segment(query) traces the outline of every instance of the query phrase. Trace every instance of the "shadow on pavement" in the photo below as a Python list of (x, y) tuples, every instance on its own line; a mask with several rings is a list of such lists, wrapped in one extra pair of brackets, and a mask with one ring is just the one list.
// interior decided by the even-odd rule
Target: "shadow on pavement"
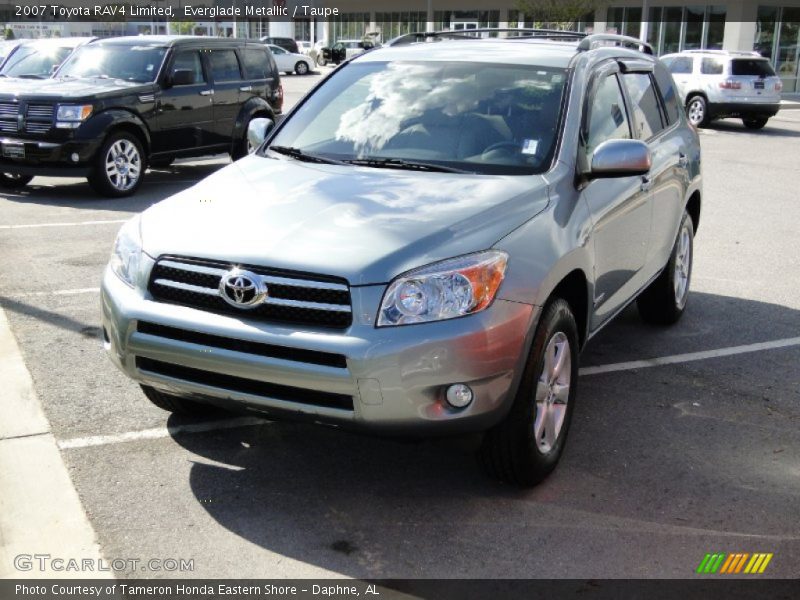
[[(569, 442), (560, 466), (550, 478), (533, 490), (522, 490), (489, 480), (475, 461), (479, 435), (412, 441), (362, 435), (318, 426), (282, 423), (195, 435), (174, 435), (175, 442), (204, 459), (193, 463), (189, 483), (198, 503), (224, 528), (269, 551), (352, 577), (688, 577), (706, 551), (776, 551), (772, 576), (789, 576), (800, 557), (800, 393), (796, 373), (800, 347), (582, 378)], [(605, 363), (789, 337), (800, 329), (800, 312), (782, 306), (694, 292), (686, 319), (670, 330), (635, 325), (635, 312), (629, 311), (595, 343), (594, 359), (604, 352)], [(704, 319), (710, 322), (695, 337), (691, 329)], [(752, 330), (731, 325), (752, 321)], [(171, 416), (170, 427), (185, 420)]]

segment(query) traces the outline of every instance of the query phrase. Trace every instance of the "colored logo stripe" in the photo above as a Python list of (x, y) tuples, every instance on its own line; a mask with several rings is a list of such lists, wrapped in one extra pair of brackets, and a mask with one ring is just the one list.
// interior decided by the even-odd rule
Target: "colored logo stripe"
[(763, 573), (774, 555), (773, 553), (756, 553), (752, 554), (746, 553), (707, 553), (697, 568), (696, 573), (701, 574), (737, 574), (741, 573), (748, 574), (759, 574)]

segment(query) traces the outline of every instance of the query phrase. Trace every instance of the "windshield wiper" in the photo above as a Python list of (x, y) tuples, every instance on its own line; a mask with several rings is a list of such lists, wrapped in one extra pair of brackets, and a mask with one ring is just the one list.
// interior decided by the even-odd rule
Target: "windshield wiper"
[(333, 159), (327, 158), (320, 156), (306, 153), (298, 148), (274, 145), (268, 147), (268, 149), (280, 154), (286, 155), (301, 161), (328, 164), (334, 164), (343, 165), (347, 163)]
[(391, 158), (367, 158), (365, 159), (354, 159), (345, 161), (350, 164), (375, 168), (385, 168), (450, 173), (460, 173), (465, 174), (474, 172), (461, 169), (430, 163)]
[(43, 79), (46, 77), (38, 74), (21, 74), (19, 75), (14, 76), (16, 77), (26, 79)]

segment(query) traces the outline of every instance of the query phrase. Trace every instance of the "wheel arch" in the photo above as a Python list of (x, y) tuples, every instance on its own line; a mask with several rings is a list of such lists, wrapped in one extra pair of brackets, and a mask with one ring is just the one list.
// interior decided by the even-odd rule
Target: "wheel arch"
[(242, 139), (245, 134), (245, 129), (246, 125), (252, 118), (259, 117), (269, 118), (275, 120), (275, 113), (267, 101), (259, 97), (255, 97), (248, 100), (241, 108), (236, 118), (231, 138), (231, 152), (235, 151), (236, 144)]
[(548, 302), (555, 298), (561, 298), (569, 304), (578, 328), (580, 348), (582, 348), (588, 338), (588, 331), (590, 303), (588, 278), (582, 269), (574, 269), (561, 279), (549, 295)]
[(701, 195), (699, 190), (695, 190), (690, 196), (686, 204), (686, 209), (692, 220), (695, 233), (696, 233), (699, 227), (701, 211)]
[(88, 137), (102, 140), (100, 146), (113, 134), (120, 131), (126, 131), (136, 136), (142, 145), (145, 156), (149, 157), (151, 149), (151, 137), (146, 122), (135, 113), (122, 109), (111, 109), (97, 114), (86, 124), (91, 126), (85, 130), (80, 137)]

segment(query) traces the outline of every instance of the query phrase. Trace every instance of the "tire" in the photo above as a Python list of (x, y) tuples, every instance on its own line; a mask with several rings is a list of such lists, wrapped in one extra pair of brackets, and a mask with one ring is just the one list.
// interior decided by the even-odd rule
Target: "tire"
[(233, 161), (241, 159), (251, 153), (251, 150), (247, 134), (250, 120), (244, 123), (243, 132), (243, 137), (234, 143), (232, 150), (230, 154)]
[(293, 71), (285, 71), (285, 74), (288, 75), (292, 75), (293, 73)]
[(687, 116), (691, 124), (696, 127), (705, 127), (710, 123), (707, 102), (703, 96), (696, 95), (689, 98), (686, 105)]
[(485, 434), (479, 454), (483, 466), (491, 476), (519, 486), (534, 486), (551, 473), (559, 461), (566, 441), (575, 401), (578, 377), (578, 359), (579, 337), (576, 321), (569, 305), (564, 299), (556, 298), (545, 307), (533, 341), (531, 352), (516, 395), (509, 413), (504, 420)]
[(310, 67), (308, 63), (304, 61), (298, 61), (295, 67), (295, 73), (300, 76), (307, 75), (310, 71)]
[(142, 145), (137, 136), (125, 131), (111, 134), (102, 146), (95, 158), (93, 171), (87, 178), (90, 184), (98, 194), (109, 197), (124, 197), (134, 194), (141, 184), (146, 166)]
[(671, 325), (677, 322), (683, 314), (688, 300), (694, 254), (693, 249), (694, 229), (692, 219), (688, 213), (684, 212), (678, 234), (669, 260), (665, 268), (656, 280), (651, 283), (637, 299), (637, 307), (641, 317), (645, 322), (656, 325)]
[(768, 117), (749, 117), (742, 119), (744, 125), (747, 129), (754, 130), (760, 130), (764, 128), (767, 124), (769, 119)]
[(316, 62), (318, 66), (323, 67), (327, 65), (327, 61), (325, 58), (321, 57), (320, 57), (318, 58), (317, 58)]
[(183, 397), (167, 394), (149, 386), (139, 385), (147, 398), (156, 406), (166, 411), (179, 414), (192, 415), (208, 415), (223, 412), (215, 406), (194, 401)]
[(173, 157), (171, 158), (163, 158), (151, 159), (148, 164), (149, 167), (154, 168), (166, 168), (173, 164), (175, 158)]
[(33, 179), (33, 175), (24, 175), (4, 173), (0, 173), (0, 188), (13, 189), (18, 189), (25, 186)]

